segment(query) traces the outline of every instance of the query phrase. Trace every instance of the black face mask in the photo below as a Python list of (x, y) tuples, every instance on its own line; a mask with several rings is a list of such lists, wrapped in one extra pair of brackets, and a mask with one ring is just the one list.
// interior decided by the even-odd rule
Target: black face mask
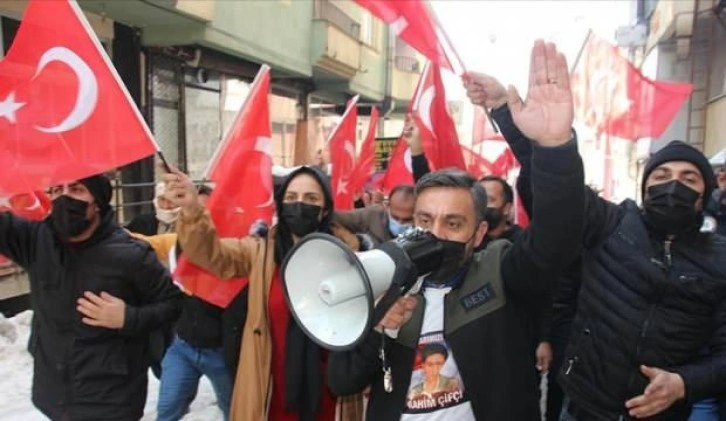
[(293, 234), (298, 237), (302, 237), (318, 230), (320, 223), (319, 218), (322, 208), (321, 206), (307, 204), (302, 202), (295, 202), (293, 203), (287, 203), (283, 204), (280, 214), (280, 218)]
[(456, 274), (466, 261), (465, 257), (467, 245), (471, 238), (467, 242), (463, 242), (439, 239), (438, 240), (442, 246), (443, 250), (442, 258), (440, 267), (427, 276), (426, 280), (433, 283), (445, 283), (450, 280), (452, 276)]
[(504, 218), (503, 210), (499, 208), (491, 207), (486, 207), (486, 220), (490, 229), (497, 228)]
[(689, 231), (697, 231), (700, 226), (701, 213), (696, 210), (695, 205), (699, 197), (699, 193), (677, 180), (651, 186), (647, 190), (647, 195), (644, 201), (644, 214), (647, 224), (657, 232), (663, 235), (677, 235)]
[(57, 235), (64, 241), (77, 236), (84, 232), (90, 226), (91, 222), (86, 215), (89, 204), (90, 203), (72, 198), (66, 195), (63, 195), (52, 201), (52, 209), (50, 217), (53, 227)]

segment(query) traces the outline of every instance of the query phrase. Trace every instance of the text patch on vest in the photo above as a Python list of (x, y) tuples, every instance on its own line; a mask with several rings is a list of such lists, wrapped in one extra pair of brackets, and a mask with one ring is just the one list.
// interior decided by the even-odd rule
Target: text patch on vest
[(483, 286), (471, 293), (459, 299), (461, 304), (467, 312), (473, 309), (485, 304), (495, 298), (496, 298), (496, 293), (491, 283), (488, 282)]

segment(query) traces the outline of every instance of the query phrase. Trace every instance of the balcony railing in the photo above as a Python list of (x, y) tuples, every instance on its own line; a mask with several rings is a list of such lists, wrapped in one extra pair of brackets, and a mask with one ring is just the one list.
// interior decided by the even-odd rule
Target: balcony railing
[(314, 18), (324, 20), (334, 25), (339, 29), (352, 37), (356, 40), (360, 40), (361, 34), (361, 24), (349, 16), (337, 6), (329, 0), (314, 0)]

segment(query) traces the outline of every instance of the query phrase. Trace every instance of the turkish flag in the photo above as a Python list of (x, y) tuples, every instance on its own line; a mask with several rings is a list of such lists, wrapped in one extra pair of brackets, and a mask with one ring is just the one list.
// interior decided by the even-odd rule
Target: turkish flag
[(375, 137), (379, 115), (377, 107), (372, 107), (367, 135), (364, 141), (355, 166), (350, 177), (349, 190), (355, 194), (361, 192), (375, 169)]
[(493, 173), (492, 163), (471, 149), (462, 145), (462, 152), (465, 160), (467, 172), (477, 179)]
[(356, 139), (357, 117), (357, 107), (358, 95), (348, 102), (346, 109), (339, 123), (331, 133), (328, 142), (330, 149), (332, 167), (331, 180), (332, 187), (334, 194), (334, 208), (337, 210), (349, 210), (353, 209), (353, 195), (355, 192), (350, 187), (350, 179), (354, 168), (356, 164)]
[[(51, 207), (51, 199), (43, 192), (33, 192), (31, 193), (23, 193), (17, 194), (7, 197), (0, 197), (0, 212), (11, 212), (26, 219), (38, 221), (47, 217)], [(0, 268), (12, 264), (7, 257), (0, 255)]]
[(0, 166), (0, 191), (6, 194), (43, 190), (49, 186), (76, 180), (121, 166), (153, 154), (157, 148), (149, 130), (77, 4), (69, 0), (30, 0), (16, 37), (7, 55), (0, 63)]
[(516, 168), (518, 165), (516, 158), (510, 148), (507, 146), (504, 150), (499, 156), (492, 164), (492, 172), (493, 174), (503, 178), (506, 178), (510, 171)]
[(26, 219), (38, 221), (47, 217), (51, 207), (51, 199), (43, 192), (34, 192), (30, 193), (22, 193), (0, 198), (0, 212), (4, 212), (8, 211)]
[[(431, 171), (454, 167), (466, 171), (466, 166), (458, 139), (455, 123), (449, 113), (446, 103), (445, 91), (438, 66), (427, 63), (420, 77), (409, 111), (419, 126), (422, 146)], [(389, 191), (399, 184), (413, 184), (411, 153), (405, 141), (400, 137), (389, 160), (386, 173), (380, 182), (381, 186), (385, 191)]]
[(385, 173), (378, 181), (378, 187), (386, 193), (390, 192), (394, 188), (399, 185), (414, 185), (411, 152), (404, 138), (400, 137), (397, 142), (389, 158)]
[[(390, 25), (390, 29), (400, 38), (406, 42), (430, 60), (439, 66), (454, 71), (452, 64), (448, 56), (447, 49), (455, 55), (453, 48), (448, 42), (443, 33), (439, 30), (435, 20), (422, 0), (393, 1), (389, 0), (355, 0), (359, 5), (384, 22)], [(460, 62), (459, 67), (463, 70), (463, 66)]]
[(504, 139), (502, 135), (494, 130), (483, 108), (479, 107), (475, 107), (474, 112), (473, 134), (472, 145), (476, 146), (487, 140), (503, 141)]
[(620, 53), (618, 48), (590, 34), (581, 57), (581, 64), (571, 77), (576, 114), (580, 120), (599, 134), (605, 134), (635, 141), (640, 138), (661, 136), (690, 95), (693, 89), (691, 84), (657, 81), (647, 78)]
[[(215, 188), (207, 204), (219, 237), (247, 237), (251, 224), (260, 219), (270, 225), (274, 211), (274, 201), (272, 179), (271, 137), (268, 96), (270, 89), (270, 68), (264, 64), (255, 79), (244, 104), (238, 113), (232, 126), (212, 158), (208, 172), (209, 178), (215, 182)], [(226, 308), (232, 300), (247, 283), (247, 278), (228, 279), (222, 280), (189, 262), (182, 256), (174, 274), (179, 280), (186, 291), (222, 308)]]
[(428, 62), (422, 73), (412, 105), (412, 114), (419, 124), (423, 149), (432, 170), (436, 170), (453, 167), (462, 170), (466, 169), (454, 121), (448, 111), (445, 92), (439, 67)]

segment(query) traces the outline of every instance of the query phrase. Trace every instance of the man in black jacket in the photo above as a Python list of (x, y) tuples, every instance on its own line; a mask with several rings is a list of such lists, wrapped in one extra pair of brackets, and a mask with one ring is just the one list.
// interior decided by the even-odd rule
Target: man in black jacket
[[(651, 157), (645, 168), (642, 189), (644, 201), (641, 209), (630, 199), (618, 205), (605, 202), (588, 189), (586, 233), (584, 238), (583, 279), (569, 345), (565, 353), (565, 362), (559, 380), (569, 397), (564, 409), (563, 420), (606, 420), (652, 417), (659, 420), (687, 420), (691, 404), (704, 398), (716, 396), (726, 390), (726, 301), (726, 241), (721, 237), (699, 231), (703, 218), (703, 205), (714, 188), (713, 174), (707, 158), (684, 142), (671, 143)], [(493, 112), (507, 120), (508, 109), (503, 107)], [(517, 101), (510, 96), (510, 104)]]
[[(547, 421), (559, 421), (564, 395), (557, 381), (557, 374), (562, 364), (576, 310), (577, 300), (581, 282), (581, 260), (579, 256), (558, 275), (550, 294), (549, 300), (545, 301), (541, 314), (543, 321), (537, 324), (540, 343), (536, 352), (538, 370), (547, 371), (547, 382), (546, 417)], [(517, 128), (507, 105), (507, 90), (498, 80), (488, 75), (479, 73), (469, 73), (465, 85), (467, 93), (473, 104), (492, 110), (491, 114), (505, 139), (520, 164), (520, 170), (517, 180), (516, 187), (523, 207), (529, 216), (533, 211), (532, 200), (531, 175), (532, 142)]]
[(148, 332), (171, 322), (177, 317), (181, 293), (172, 283), (169, 275), (149, 246), (130, 238), (114, 221), (113, 211), (110, 207), (111, 185), (106, 177), (97, 175), (51, 189), (52, 214), (43, 222), (31, 222), (7, 213), (0, 213), (0, 252), (24, 267), (28, 273), (31, 285), (31, 301), (34, 314), (28, 348), (34, 359), (34, 373), (32, 391), (33, 404), (52, 420), (138, 420), (142, 415), (146, 396), (149, 361), (147, 346)]
[[(493, 242), (484, 252), (473, 252), (486, 234), (486, 192), (474, 179), (460, 171), (444, 171), (428, 174), (417, 183), (415, 225), (429, 230), (445, 244), (444, 264), (425, 279), (423, 290), (413, 296), (402, 298), (391, 308), (378, 327), (355, 350), (331, 354), (329, 361), (329, 385), (335, 394), (348, 395), (372, 387), (367, 416), (370, 420), (389, 420), (432, 419), (526, 421), (540, 419), (528, 324), (530, 308), (549, 287), (545, 275), (567, 260), (578, 247), (584, 209), (583, 170), (571, 129), (573, 115), (566, 60), (553, 45), (538, 41), (533, 49), (528, 99), (515, 110), (515, 117), (521, 129), (539, 142), (533, 157), (533, 188), (537, 209), (530, 227), (513, 245), (506, 241)], [(447, 350), (440, 359), (427, 359), (432, 343)], [(438, 376), (438, 383), (423, 381)]]

